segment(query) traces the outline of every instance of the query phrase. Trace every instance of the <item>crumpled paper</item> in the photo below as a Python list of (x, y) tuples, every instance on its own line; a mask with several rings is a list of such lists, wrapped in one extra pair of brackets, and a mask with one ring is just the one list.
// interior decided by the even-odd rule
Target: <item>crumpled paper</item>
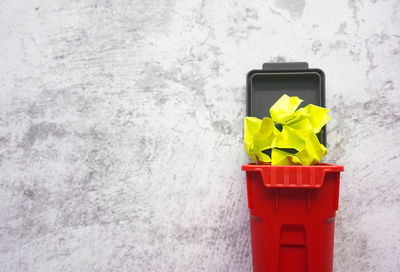
[[(297, 97), (291, 97), (285, 94), (270, 108), (271, 118), (265, 117), (261, 120), (255, 117), (245, 117), (244, 124), (244, 143), (246, 152), (256, 163), (261, 162), (271, 162), (272, 165), (289, 165), (293, 164), (310, 165), (318, 163), (327, 152), (327, 149), (319, 141), (316, 135), (329, 120), (328, 109), (310, 104), (303, 108), (297, 109), (303, 100)], [(276, 128), (275, 123), (281, 124), (282, 130), (280, 131)], [(264, 153), (263, 151), (271, 149), (270, 156)], [(288, 150), (295, 150), (295, 153), (286, 152)]]

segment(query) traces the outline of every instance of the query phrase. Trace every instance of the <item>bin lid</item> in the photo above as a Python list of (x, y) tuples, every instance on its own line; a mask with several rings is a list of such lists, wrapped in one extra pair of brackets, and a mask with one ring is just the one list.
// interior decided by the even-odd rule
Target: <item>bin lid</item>
[[(262, 69), (250, 71), (247, 75), (247, 116), (258, 117), (256, 118), (270, 117), (269, 108), (284, 94), (291, 96), (297, 96), (304, 100), (300, 106), (303, 107), (311, 103), (318, 106), (325, 107), (325, 76), (323, 71), (319, 69), (309, 67), (307, 62), (287, 62), (283, 63), (264, 63)], [(326, 146), (326, 128), (324, 126), (318, 136), (319, 141)]]

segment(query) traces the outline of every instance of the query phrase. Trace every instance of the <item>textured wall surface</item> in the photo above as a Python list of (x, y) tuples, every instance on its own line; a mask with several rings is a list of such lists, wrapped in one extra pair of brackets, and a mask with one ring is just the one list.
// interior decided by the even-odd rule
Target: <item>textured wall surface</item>
[(5, 0), (0, 6), (0, 271), (252, 271), (245, 177), (239, 167), (248, 161), (242, 146), (242, 122), (245, 112), (245, 76), (250, 69), (260, 68), (264, 61), (308, 61), (310, 66), (323, 69), (327, 77), (327, 103), (333, 118), (328, 127), (329, 154), (324, 161), (345, 165), (341, 186), (340, 207), (336, 223), (335, 272), (362, 271), (400, 271), (400, 2), (395, 0), (347, 1), (278, 0), (272, 1), (151, 0), (133, 1), (19, 1)]

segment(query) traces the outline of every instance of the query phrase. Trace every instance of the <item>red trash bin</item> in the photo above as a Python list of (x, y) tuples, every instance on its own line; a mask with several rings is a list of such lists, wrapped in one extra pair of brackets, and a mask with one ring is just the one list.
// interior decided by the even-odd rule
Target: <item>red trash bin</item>
[(332, 272), (333, 258), (334, 232), (335, 214), (338, 207), (340, 172), (344, 170), (343, 166), (339, 166), (321, 163), (313, 166), (272, 166), (268, 164), (262, 165), (250, 164), (242, 166), (242, 170), (246, 172), (248, 200), (248, 204), (250, 211), (250, 219), (253, 263), (253, 271), (282, 272)]

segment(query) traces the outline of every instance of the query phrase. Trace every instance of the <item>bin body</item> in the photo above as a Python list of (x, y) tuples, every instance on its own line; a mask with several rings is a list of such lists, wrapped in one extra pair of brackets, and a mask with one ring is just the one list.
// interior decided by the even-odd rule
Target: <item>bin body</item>
[(250, 213), (250, 219), (253, 265), (253, 271), (258, 272), (264, 271), (269, 272), (332, 272), (333, 256), (335, 214), (338, 207), (340, 173), (344, 167), (326, 164), (320, 164), (312, 166), (278, 166), (249, 164), (242, 166), (242, 170), (246, 171), (248, 202)]

